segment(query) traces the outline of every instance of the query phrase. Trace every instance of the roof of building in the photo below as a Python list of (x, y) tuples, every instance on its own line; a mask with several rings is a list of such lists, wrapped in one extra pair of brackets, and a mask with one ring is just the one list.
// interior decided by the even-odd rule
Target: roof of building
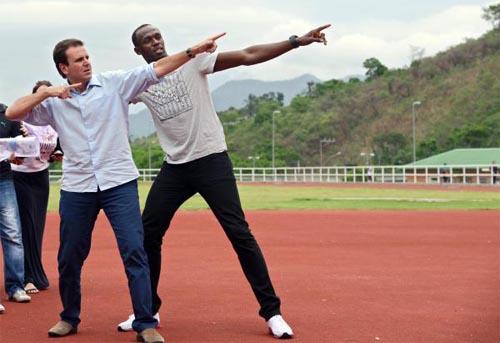
[(446, 164), (449, 165), (483, 165), (500, 164), (500, 148), (471, 148), (467, 149), (456, 149), (432, 156), (415, 162), (408, 165), (427, 166), (434, 166)]

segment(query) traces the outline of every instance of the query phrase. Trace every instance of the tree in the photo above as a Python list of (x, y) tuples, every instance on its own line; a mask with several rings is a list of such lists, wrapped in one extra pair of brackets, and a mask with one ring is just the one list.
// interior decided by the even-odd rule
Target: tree
[(308, 83), (307, 81), (308, 90), (307, 92), (308, 96), (312, 97), (313, 96), (313, 92), (315, 83), (313, 81), (309, 81)]
[(258, 97), (253, 94), (249, 94), (247, 100), (245, 100), (245, 106), (242, 110), (243, 113), (248, 116), (251, 117), (255, 116), (257, 109), (259, 100)]
[(299, 113), (304, 113), (308, 111), (311, 105), (312, 101), (310, 97), (298, 95), (292, 99), (291, 104), (290, 102), (290, 107), (294, 112)]
[(389, 69), (384, 65), (377, 59), (373, 57), (364, 61), (363, 66), (363, 67), (368, 69), (365, 74), (367, 76), (367, 80), (371, 80), (372, 79), (381, 76)]
[(449, 138), (449, 144), (450, 148), (480, 148), (489, 147), (489, 142), (492, 135), (492, 127), (488, 126), (483, 123), (470, 123), (460, 128), (453, 130)]
[(421, 47), (415, 46), (410, 45), (410, 62), (412, 63), (416, 61), (418, 61), (422, 59), (425, 53), (425, 48)]
[(379, 156), (381, 163), (390, 165), (397, 164), (402, 164), (406, 163), (410, 161), (410, 155), (408, 147), (408, 140), (405, 135), (397, 132), (390, 132), (386, 133), (381, 133), (375, 136), (372, 142), (373, 146), (376, 156)]
[(278, 92), (276, 98), (276, 99), (280, 105), (281, 106), (285, 105), (284, 104), (284, 94), (280, 92)]
[(410, 70), (412, 74), (415, 78), (419, 78), (421, 75), (420, 68), (423, 56), (424, 56), (425, 52), (425, 48), (410, 45), (410, 60), (411, 62), (410, 67), (411, 65)]
[(438, 145), (436, 139), (432, 138), (430, 138), (419, 143), (416, 153), (418, 159), (426, 158), (427, 157), (437, 154), (439, 151)]
[(494, 29), (500, 29), (500, 2), (499, 4), (491, 5), (488, 7), (483, 9), (484, 14), (483, 12), (482, 18), (486, 20), (491, 22), (493, 26)]
[(270, 92), (257, 96), (249, 93), (247, 100), (245, 100), (245, 106), (241, 110), (242, 113), (248, 117), (253, 117), (257, 115), (260, 108), (262, 104), (272, 103), (274, 107), (282, 107), (284, 104), (284, 94), (280, 92)]

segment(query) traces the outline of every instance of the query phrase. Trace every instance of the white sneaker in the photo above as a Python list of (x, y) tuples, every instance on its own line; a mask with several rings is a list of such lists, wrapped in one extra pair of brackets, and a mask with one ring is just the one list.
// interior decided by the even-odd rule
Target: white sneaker
[(5, 308), (1, 303), (0, 305), (0, 314), (3, 314), (5, 312)]
[(26, 303), (31, 301), (31, 297), (28, 295), (24, 289), (19, 289), (15, 291), (13, 295), (9, 297), (9, 300), (20, 303)]
[(288, 339), (293, 338), (293, 332), (291, 328), (285, 321), (281, 315), (276, 315), (272, 317), (267, 321), (267, 325), (269, 328), (270, 333), (276, 338), (281, 339)]
[[(126, 332), (127, 331), (133, 331), (132, 324), (135, 319), (135, 315), (133, 314), (131, 314), (126, 321), (121, 322), (117, 327), (118, 331)], [(159, 327), (160, 322), (160, 318), (159, 313), (155, 313), (154, 317), (158, 322), (157, 327)]]

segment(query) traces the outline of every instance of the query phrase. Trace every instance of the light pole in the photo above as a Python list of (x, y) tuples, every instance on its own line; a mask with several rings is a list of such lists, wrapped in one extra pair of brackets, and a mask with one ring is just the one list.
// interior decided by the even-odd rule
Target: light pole
[(275, 115), (281, 113), (281, 111), (277, 110), (276, 110), (272, 112), (272, 167), (274, 171), (275, 165)]
[[(151, 128), (152, 119), (151, 117), (149, 122), (148, 120), (148, 126), (150, 138), (146, 138), (148, 141), (148, 172), (149, 176), (148, 178), (150, 182), (151, 180)], [(147, 135), (146, 137), (148, 137)]]
[(152, 140), (148, 139), (148, 167), (151, 171), (151, 141)]
[(365, 157), (366, 155), (366, 157), (365, 161), (366, 165), (370, 165), (371, 164), (371, 160), (375, 155), (376, 154), (372, 152), (370, 153), (361, 152), (360, 155), (361, 157)]
[(241, 119), (240, 119), (233, 121), (221, 122), (223, 126), (234, 126), (238, 125), (241, 121)]
[(324, 139), (320, 139), (320, 167), (324, 166), (323, 165), (323, 144), (335, 143), (335, 139), (331, 138), (322, 138)]
[(251, 160), (252, 160), (253, 169), (255, 169), (255, 164), (257, 159), (258, 161), (260, 158), (260, 156), (248, 156), (248, 159)]
[(416, 145), (415, 122), (415, 106), (417, 106), (421, 105), (421, 101), (414, 101), (412, 104), (412, 124), (413, 142), (413, 163), (417, 162), (416, 161)]
[[(342, 155), (342, 153), (343, 152), (339, 151), (334, 155), (336, 158)], [(335, 165), (339, 164), (337, 163), (337, 161)]]
[(369, 163), (371, 166), (372, 162), (372, 159), (375, 155), (376, 154), (372, 152), (372, 153), (369, 154)]

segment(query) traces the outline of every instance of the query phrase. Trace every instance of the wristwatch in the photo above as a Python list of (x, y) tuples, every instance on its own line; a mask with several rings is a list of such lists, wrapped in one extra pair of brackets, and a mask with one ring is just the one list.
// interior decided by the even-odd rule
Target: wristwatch
[(191, 48), (188, 48), (185, 52), (189, 58), (193, 58), (197, 55), (195, 54), (194, 54)]
[(293, 35), (291, 36), (290, 36), (288, 40), (289, 40), (290, 43), (293, 48), (298, 48), (300, 45), (298, 39), (299, 37), (297, 35)]

